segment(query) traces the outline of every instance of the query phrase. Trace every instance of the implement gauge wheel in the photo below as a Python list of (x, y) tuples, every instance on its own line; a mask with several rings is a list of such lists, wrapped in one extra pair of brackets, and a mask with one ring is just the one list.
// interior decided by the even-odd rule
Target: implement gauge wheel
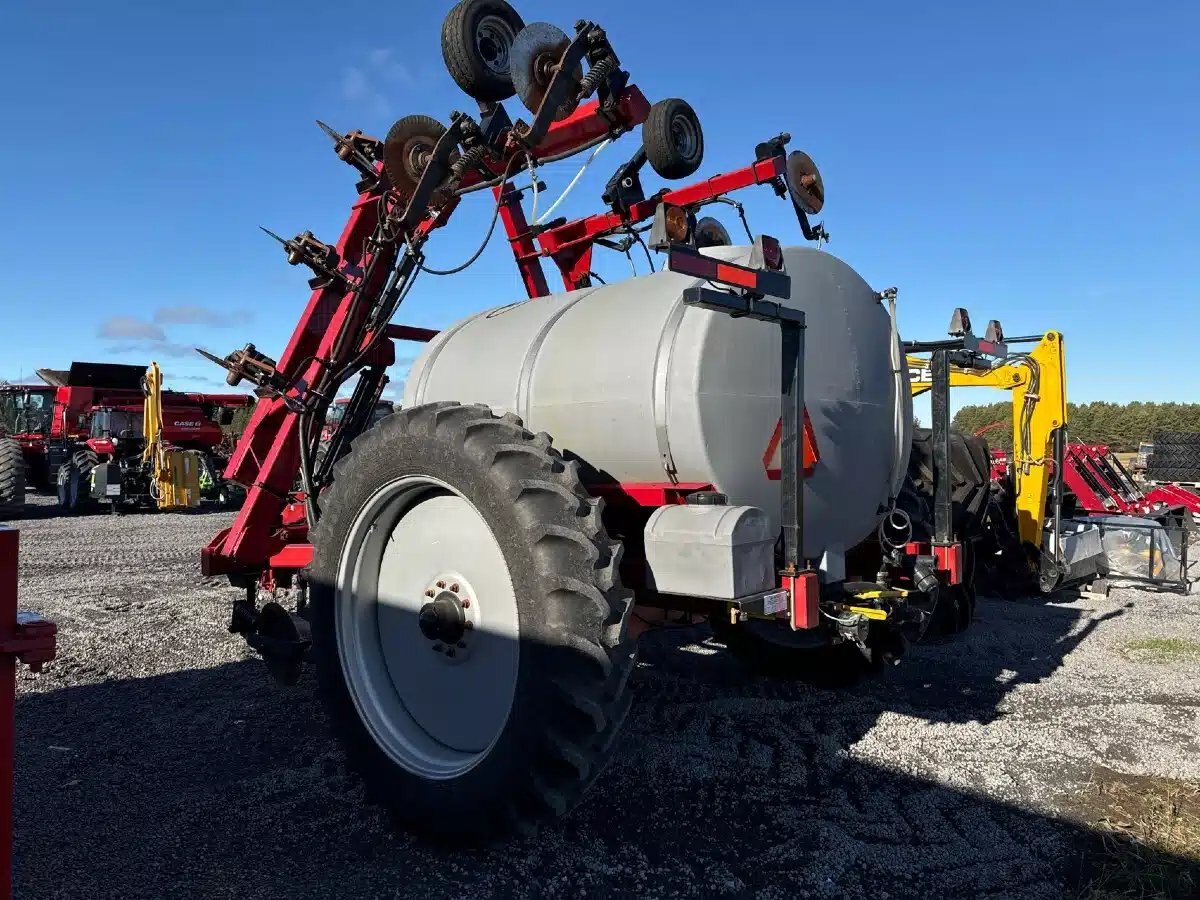
[(601, 521), (602, 501), (587, 496), (574, 464), (565, 462), (545, 434), (532, 435), (515, 416), (495, 417), (487, 407), (437, 403), (400, 411), (358, 438), (321, 497), (311, 584), (314, 655), (320, 688), (337, 736), (372, 798), (388, 810), (396, 824), (436, 840), (478, 843), (516, 831), (525, 832), (574, 808), (608, 760), (631, 701), (626, 682), (635, 662), (635, 647), (625, 634), (631, 596), (618, 579), (621, 544), (608, 538)]
[(680, 179), (690, 176), (699, 168), (703, 160), (704, 138), (698, 117), (690, 105), (682, 99), (673, 98), (659, 101), (652, 106), (642, 127), (642, 140), (648, 161), (656, 173), (666, 179)]
[(461, 0), (448, 13), (443, 23), (441, 45), (444, 62), (453, 79), (464, 92), (478, 101), (501, 101), (513, 97), (514, 87), (510, 69), (510, 54), (515, 37), (526, 26), (521, 16), (505, 0)]

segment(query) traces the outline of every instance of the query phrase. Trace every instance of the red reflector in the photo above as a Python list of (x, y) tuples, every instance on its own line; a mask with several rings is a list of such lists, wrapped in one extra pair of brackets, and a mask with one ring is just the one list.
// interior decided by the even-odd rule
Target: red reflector
[(781, 245), (777, 239), (765, 235), (760, 238), (762, 247), (764, 263), (767, 269), (776, 270), (781, 270), (783, 263), (783, 259)]
[(741, 267), (723, 263), (719, 263), (716, 267), (716, 275), (714, 280), (750, 289), (756, 289), (758, 282), (756, 272)]

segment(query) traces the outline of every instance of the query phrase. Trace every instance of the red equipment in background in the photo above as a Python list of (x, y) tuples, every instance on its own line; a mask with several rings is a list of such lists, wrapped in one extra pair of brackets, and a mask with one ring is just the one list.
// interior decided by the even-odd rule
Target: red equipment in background
[[(1200, 516), (1200, 496), (1178, 485), (1159, 485), (1147, 492), (1140, 487), (1108, 446), (1071, 443), (1064, 452), (1063, 484), (1075, 497), (1077, 510), (1092, 515), (1124, 515), (1154, 518), (1183, 511)], [(1001, 450), (993, 450), (992, 480), (997, 480), (1007, 474), (1008, 454)]]
[(15, 700), (16, 668), (18, 661), (37, 671), (56, 654), (56, 625), (31, 613), (18, 612), (17, 606), (19, 531), (0, 526), (0, 801), (0, 898), (10, 898), (12, 894), (12, 818), (15, 738)]
[[(115, 408), (141, 416), (144, 400), (142, 381), (146, 367), (137, 365), (73, 362), (68, 370), (41, 369), (39, 374), (47, 384), (6, 386), (2, 394), (11, 398), (14, 419), (23, 425), (12, 436), (20, 445), (34, 486), (41, 488), (52, 487), (61, 464), (65, 461), (76, 444), (88, 442), (91, 437), (91, 417), (96, 408)], [(255, 398), (246, 394), (211, 394), (192, 392), (164, 391), (162, 395), (164, 408), (163, 437), (167, 442), (184, 447), (213, 448), (222, 442), (221, 430), (214, 420), (218, 409), (246, 408), (254, 404)]]

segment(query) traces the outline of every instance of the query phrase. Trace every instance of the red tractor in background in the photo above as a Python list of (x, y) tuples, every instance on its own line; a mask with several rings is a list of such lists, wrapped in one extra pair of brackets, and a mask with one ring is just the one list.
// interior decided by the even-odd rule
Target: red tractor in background
[(55, 388), (45, 385), (13, 384), (0, 384), (0, 513), (22, 505), (26, 484), (45, 490), (51, 481), (46, 460), (47, 437), (53, 408)]
[[(322, 447), (331, 440), (345, 418), (351, 398), (338, 398), (330, 407), (321, 435), (321, 441)], [(376, 402), (370, 415), (367, 425), (368, 429), (397, 410), (397, 405), (390, 401), (381, 399)]]
[[(99, 500), (112, 503), (114, 510), (125, 505), (146, 506), (153, 500), (141, 457), (144, 439), (142, 423), (146, 399), (145, 368), (137, 365), (73, 362), (69, 370), (39, 369), (38, 374), (47, 384), (0, 386), (0, 425), (8, 439), (0, 439), (0, 509), (21, 507), (26, 483), (40, 490), (57, 490), (60, 506), (72, 512)], [(253, 406), (255, 398), (244, 394), (211, 394), (162, 391), (162, 440), (166, 446), (196, 451), (201, 461), (200, 486), (205, 499), (227, 502), (232, 498), (220, 474), (225, 462), (217, 450), (223, 439), (221, 424), (231, 419), (234, 409)], [(114, 461), (121, 474), (116, 483), (94, 484), (97, 466)]]

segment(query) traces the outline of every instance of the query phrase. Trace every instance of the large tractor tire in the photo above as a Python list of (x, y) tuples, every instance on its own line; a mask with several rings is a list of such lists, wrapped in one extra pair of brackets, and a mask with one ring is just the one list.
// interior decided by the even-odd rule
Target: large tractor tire
[(23, 508), (25, 491), (25, 463), (21, 447), (16, 441), (0, 437), (0, 517), (15, 516)]
[[(951, 491), (952, 517), (955, 533), (961, 537), (975, 537), (982, 530), (987, 513), (991, 487), (990, 475), (991, 459), (987, 443), (983, 438), (950, 432), (950, 462), (953, 481)], [(915, 488), (927, 501), (932, 518), (934, 490), (933, 438), (931, 429), (914, 429), (909, 465), (909, 475)]]
[(92, 505), (90, 490), (92, 471), (98, 463), (97, 453), (87, 448), (81, 448), (74, 451), (68, 460), (60, 466), (57, 477), (57, 494), (60, 508), (67, 512), (75, 513), (80, 512)]
[[(994, 553), (990, 519), (992, 512), (991, 454), (984, 438), (952, 432), (950, 436), (951, 496), (953, 530), (964, 549), (962, 582), (958, 585), (940, 590), (930, 627), (931, 635), (957, 634), (966, 631), (974, 617), (977, 601), (976, 595), (977, 563), (981, 555)], [(918, 429), (914, 432), (905, 491), (919, 503), (922, 511), (918, 517), (913, 509), (906, 510), (924, 532), (918, 536), (926, 540), (932, 538), (934, 499), (933, 437), (930, 429)]]
[(321, 692), (335, 732), (372, 799), (387, 809), (396, 824), (435, 840), (475, 844), (516, 831), (524, 833), (573, 809), (607, 763), (632, 699), (626, 685), (636, 650), (625, 631), (631, 596), (618, 579), (621, 544), (609, 539), (601, 522), (602, 501), (587, 496), (574, 464), (565, 462), (545, 434), (532, 435), (515, 416), (495, 417), (487, 407), (437, 403), (403, 410), (357, 438), (321, 496), (310, 585), (313, 652)]

